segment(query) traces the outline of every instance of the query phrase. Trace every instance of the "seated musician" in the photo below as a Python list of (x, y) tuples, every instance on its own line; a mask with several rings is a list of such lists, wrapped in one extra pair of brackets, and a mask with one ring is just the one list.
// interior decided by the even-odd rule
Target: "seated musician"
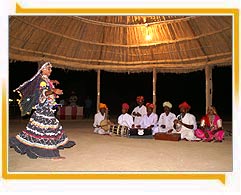
[(122, 113), (118, 118), (118, 124), (130, 128), (134, 126), (133, 118), (129, 113), (128, 115), (129, 105), (127, 103), (123, 103), (122, 106)]
[(173, 123), (176, 118), (176, 115), (175, 114), (171, 112), (172, 104), (169, 102), (167, 101), (163, 103), (164, 112), (160, 115), (158, 123), (158, 127), (155, 130), (154, 134), (159, 132), (166, 133), (171, 133), (173, 130)]
[(181, 135), (181, 139), (183, 139), (191, 141), (194, 141), (201, 140), (195, 136), (193, 131), (197, 129), (196, 120), (195, 116), (187, 112), (189, 111), (191, 107), (187, 102), (183, 102), (183, 103), (179, 105), (180, 113), (174, 121), (174, 128), (173, 133), (180, 133)]
[(224, 133), (225, 133), (222, 127), (222, 121), (220, 117), (218, 115), (216, 110), (214, 106), (209, 106), (206, 115), (202, 117), (201, 121), (200, 128), (195, 131), (195, 135), (199, 138), (200, 138), (204, 141), (210, 142), (208, 141), (222, 142), (222, 141), (224, 137)]
[(155, 104), (147, 103), (146, 106), (147, 114), (144, 115), (141, 120), (139, 125), (136, 126), (137, 128), (141, 128), (145, 129), (152, 130), (153, 133), (153, 129), (157, 127), (158, 115), (155, 113), (153, 113), (154, 105)]
[(131, 115), (134, 117), (134, 124), (135, 126), (140, 125), (140, 122), (142, 118), (146, 113), (147, 115), (146, 106), (142, 104), (144, 104), (144, 97), (142, 96), (138, 96), (136, 99), (136, 101), (138, 105), (138, 106), (133, 109), (135, 110), (133, 110)]
[(108, 109), (106, 104), (100, 103), (99, 106), (99, 112), (95, 114), (94, 119), (93, 128), (94, 126), (94, 133), (105, 135), (103, 134), (110, 134), (102, 128), (100, 124), (102, 120), (103, 121), (105, 118), (106, 120), (106, 110)]

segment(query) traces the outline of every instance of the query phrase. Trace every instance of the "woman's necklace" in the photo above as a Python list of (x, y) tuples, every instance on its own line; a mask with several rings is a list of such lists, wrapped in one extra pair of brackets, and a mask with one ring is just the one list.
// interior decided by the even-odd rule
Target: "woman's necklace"
[(214, 117), (214, 115), (209, 115), (209, 120), (211, 129), (213, 127)]

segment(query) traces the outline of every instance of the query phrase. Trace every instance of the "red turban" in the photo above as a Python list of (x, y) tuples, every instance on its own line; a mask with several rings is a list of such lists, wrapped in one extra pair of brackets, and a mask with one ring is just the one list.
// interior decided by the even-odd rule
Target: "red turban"
[(122, 105), (122, 109), (123, 108), (127, 110), (129, 109), (129, 105), (127, 103), (123, 103)]
[(137, 96), (136, 101), (139, 102), (143, 102), (144, 101), (144, 97), (142, 96)]
[(150, 103), (146, 103), (146, 107), (149, 108), (150, 108), (154, 109), (155, 105)]
[(184, 102), (179, 105), (179, 108), (183, 108), (182, 107), (189, 110), (191, 107), (188, 103), (184, 101)]

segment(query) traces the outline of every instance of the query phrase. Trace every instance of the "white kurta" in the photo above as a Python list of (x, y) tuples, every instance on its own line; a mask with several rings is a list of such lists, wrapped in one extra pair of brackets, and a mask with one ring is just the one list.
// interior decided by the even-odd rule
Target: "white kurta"
[[(167, 116), (165, 112), (161, 114), (159, 118), (158, 124), (159, 128), (158, 127), (159, 132), (166, 132), (171, 129), (173, 129), (174, 121), (176, 119), (176, 115), (175, 114), (170, 112)], [(162, 128), (161, 125), (165, 125), (165, 128)]]
[(126, 113), (125, 114), (121, 114), (118, 118), (118, 124), (124, 126), (125, 126), (129, 128), (131, 128), (134, 123), (133, 120), (133, 118), (130, 114)]
[(152, 127), (153, 134), (155, 134), (155, 129), (157, 128), (158, 116), (156, 113), (152, 113), (149, 117), (147, 114), (143, 116), (140, 122), (141, 129), (142, 128), (147, 128), (152, 125), (154, 125), (153, 129)]
[(181, 118), (181, 114), (177, 116), (177, 119), (178, 117), (179, 119), (180, 117), (182, 122), (188, 125), (193, 125), (193, 129), (186, 128), (184, 125), (181, 125), (180, 129), (181, 130), (176, 132), (175, 129), (173, 132), (177, 133), (181, 133), (181, 139), (185, 139), (184, 138), (188, 140), (199, 140), (199, 138), (197, 138), (194, 134), (194, 130), (198, 129), (197, 128), (196, 120), (195, 116), (189, 113), (186, 113), (184, 117), (182, 118)]
[[(146, 108), (147, 107), (143, 105), (140, 107), (138, 106), (133, 109), (135, 110), (133, 110), (131, 115), (134, 117), (134, 121), (135, 126), (138, 125), (140, 125), (140, 122), (143, 116), (147, 114)], [(138, 112), (142, 115), (140, 116), (134, 116), (133, 113), (133, 112), (137, 112), (136, 113)]]
[(103, 115), (102, 116), (101, 112), (99, 112), (95, 114), (94, 119), (93, 128), (94, 126), (94, 133), (102, 134), (106, 134), (106, 131), (101, 128), (102, 127), (98, 127), (96, 126), (100, 125), (101, 121), (105, 119), (105, 114)]

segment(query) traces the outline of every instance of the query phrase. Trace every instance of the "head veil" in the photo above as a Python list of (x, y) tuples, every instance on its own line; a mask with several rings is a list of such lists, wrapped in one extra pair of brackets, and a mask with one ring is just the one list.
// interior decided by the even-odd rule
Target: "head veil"
[(40, 95), (39, 86), (40, 82), (42, 78), (41, 71), (48, 66), (51, 65), (50, 62), (47, 62), (42, 65), (42, 66), (34, 76), (29, 80), (25, 82), (13, 91), (16, 92), (14, 91), (18, 92), (21, 98), (19, 102), (18, 102), (21, 112), (21, 116), (23, 116), (27, 114), (30, 114), (32, 110), (38, 103), (39, 95)]

